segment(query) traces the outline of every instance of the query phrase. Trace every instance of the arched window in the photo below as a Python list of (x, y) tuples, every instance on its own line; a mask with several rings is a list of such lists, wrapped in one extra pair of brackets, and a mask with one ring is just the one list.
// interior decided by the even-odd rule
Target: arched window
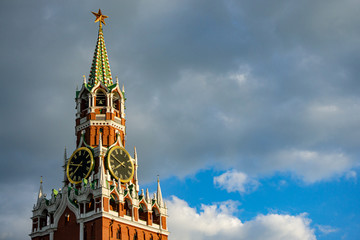
[(147, 209), (145, 205), (146, 204), (141, 203), (139, 209), (139, 219), (145, 221), (147, 221)]
[(47, 210), (46, 209), (44, 210), (43, 211), (40, 218), (40, 229), (41, 229), (46, 226), (48, 225), (49, 215)]
[(110, 201), (110, 210), (118, 212), (118, 199), (116, 195), (115, 194), (111, 194)]
[(120, 97), (118, 93), (116, 91), (113, 95), (112, 104), (113, 102), (113, 108), (118, 111), (120, 111)]
[(160, 214), (157, 208), (153, 207), (155, 208), (152, 208), (152, 221), (154, 224), (158, 224), (159, 226), (160, 222)]
[(95, 203), (94, 199), (93, 194), (89, 194), (87, 198), (86, 208), (85, 211), (86, 213), (92, 211), (94, 211), (95, 205), (94, 207)]
[(88, 239), (87, 234), (88, 236), (87, 232), (87, 228), (85, 224), (84, 225), (84, 240), (87, 240)]
[(151, 233), (150, 237), (150, 240), (153, 240), (153, 235)]
[(104, 92), (100, 90), (99, 89), (96, 93), (96, 106), (106, 106), (106, 96)]
[(131, 217), (132, 215), (132, 209), (131, 204), (129, 199), (125, 199), (124, 208), (126, 211), (126, 215)]
[(95, 238), (95, 224), (94, 222), (91, 226), (91, 240), (94, 240)]
[(118, 225), (117, 234), (116, 233), (116, 238), (121, 240), (121, 227), (122, 226)]
[(134, 235), (133, 240), (138, 240), (137, 230), (136, 229)]
[(81, 97), (80, 108), (81, 113), (89, 107), (89, 99), (88, 94), (84, 93)]

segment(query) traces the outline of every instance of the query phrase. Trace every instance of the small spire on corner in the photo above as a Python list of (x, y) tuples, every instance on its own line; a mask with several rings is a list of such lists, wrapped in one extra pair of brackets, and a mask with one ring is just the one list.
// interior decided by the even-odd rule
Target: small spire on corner
[(41, 200), (44, 195), (43, 192), (43, 187), (42, 186), (43, 180), (41, 175), (40, 182), (40, 186), (38, 195), (37, 204), (38, 205), (39, 204)]
[(86, 84), (86, 77), (87, 76), (83, 75), (83, 83)]
[(136, 162), (137, 165), (137, 153), (135, 145), (134, 148), (134, 158)]
[(67, 157), (67, 150), (65, 145), (64, 150), (64, 160), (66, 163)]
[(160, 207), (163, 207), (163, 202), (161, 188), (160, 186), (159, 175), (157, 175), (157, 189), (156, 198), (157, 202)]

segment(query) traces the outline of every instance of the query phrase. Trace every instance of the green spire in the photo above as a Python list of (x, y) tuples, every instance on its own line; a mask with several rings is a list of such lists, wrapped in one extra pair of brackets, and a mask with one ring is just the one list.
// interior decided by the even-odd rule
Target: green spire
[(100, 23), (98, 37), (96, 46), (93, 59), (89, 77), (89, 84), (91, 87), (95, 85), (100, 81), (104, 83), (105, 87), (113, 84), (112, 79), (109, 61), (108, 59), (108, 55), (106, 50), (105, 43), (103, 35), (102, 25)]

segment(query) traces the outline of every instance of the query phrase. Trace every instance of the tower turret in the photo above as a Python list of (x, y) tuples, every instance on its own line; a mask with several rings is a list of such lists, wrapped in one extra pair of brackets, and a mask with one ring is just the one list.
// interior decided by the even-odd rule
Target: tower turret
[(88, 80), (83, 76), (81, 89), (76, 91), (76, 114), (75, 135), (77, 136), (76, 149), (68, 159), (66, 147), (64, 151), (64, 187), (58, 190), (53, 189), (50, 199), (46, 199), (43, 189), (41, 180), (37, 203), (33, 209), (31, 239), (35, 240), (44, 239), (52, 240), (56, 239), (79, 240), (91, 239), (95, 240), (110, 239), (136, 239), (140, 236), (145, 239), (168, 239), (167, 218), (167, 210), (163, 202), (159, 179), (157, 192), (151, 200), (148, 190), (139, 192), (138, 175), (138, 156), (135, 146), (133, 158), (125, 148), (125, 94), (124, 85), (121, 90), (118, 79), (113, 84), (103, 33), (102, 25), (107, 17), (100, 12), (94, 14), (99, 25), (98, 36), (90, 73)]
[[(113, 84), (108, 55), (105, 44), (102, 24), (106, 24), (104, 20), (107, 16), (102, 15), (100, 9), (98, 13), (93, 13), (99, 23), (99, 27), (98, 36), (92, 62), (89, 78), (87, 82), (85, 76), (81, 89), (76, 92), (76, 120), (75, 133), (77, 137), (77, 144), (79, 144), (82, 137), (90, 147), (96, 147), (99, 141), (98, 137), (101, 130), (103, 130), (103, 143), (104, 147), (110, 147), (116, 140), (117, 136), (115, 131), (119, 132), (123, 146), (125, 146), (125, 97), (125, 93), (121, 90), (118, 80)], [(85, 129), (85, 135), (80, 134)]]

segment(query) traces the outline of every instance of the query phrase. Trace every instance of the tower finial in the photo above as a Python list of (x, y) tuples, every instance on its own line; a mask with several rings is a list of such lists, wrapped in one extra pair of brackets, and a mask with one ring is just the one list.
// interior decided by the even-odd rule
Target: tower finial
[(41, 175), (40, 182), (41, 186), (43, 182), (42, 177)]
[(95, 22), (99, 22), (99, 27), (101, 28), (102, 26), (102, 22), (105, 26), (106, 25), (104, 20), (109, 17), (105, 15), (102, 15), (102, 13), (100, 9), (99, 8), (98, 13), (94, 12), (92, 12), (96, 17), (96, 18)]

